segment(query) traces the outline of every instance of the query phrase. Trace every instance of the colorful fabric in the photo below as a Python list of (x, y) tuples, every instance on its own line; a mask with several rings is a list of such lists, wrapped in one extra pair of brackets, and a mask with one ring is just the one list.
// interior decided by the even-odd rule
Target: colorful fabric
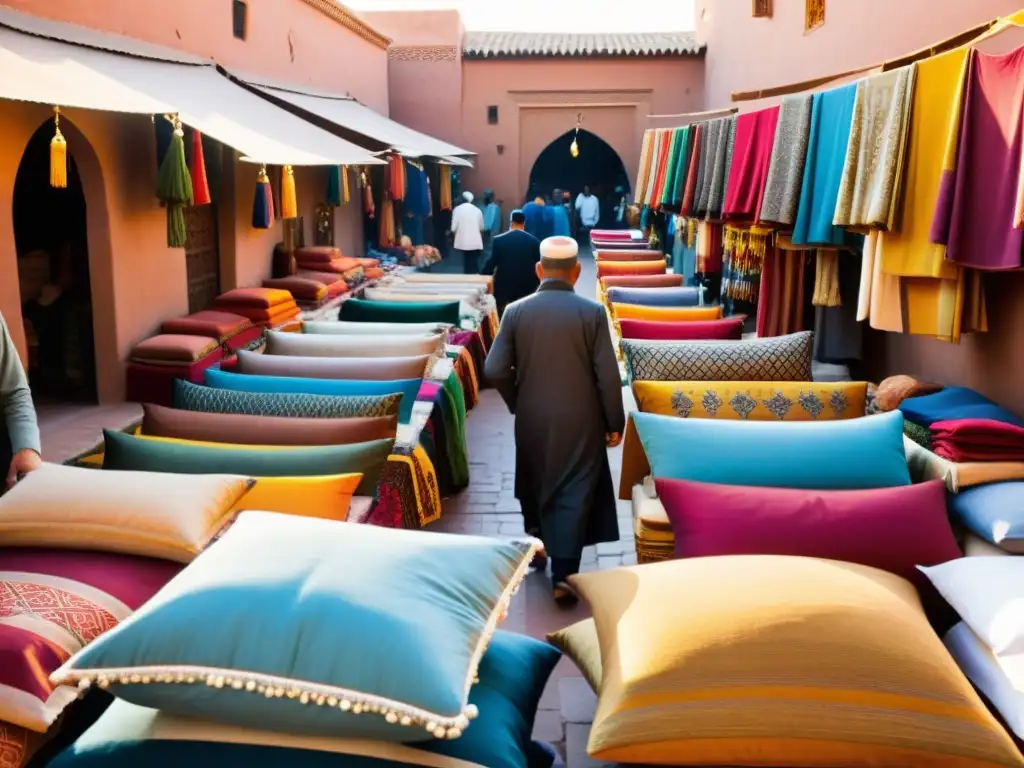
[(385, 336), (381, 335), (360, 336), (348, 335), (321, 335), (271, 331), (267, 335), (266, 354), (274, 356), (316, 357), (325, 358), (339, 357), (370, 358), (418, 357), (424, 355), (439, 356), (443, 351), (446, 334)]
[(353, 297), (342, 303), (339, 317), (341, 321), (418, 323), (433, 322), (458, 326), (461, 318), (461, 314), (458, 301), (440, 302), (421, 302), (417, 303), (405, 302), (370, 301)]
[(233, 312), (242, 307), (269, 309), (282, 304), (291, 304), (294, 300), (292, 296), (287, 290), (264, 288), (236, 288), (221, 294), (215, 301), (215, 307), (220, 310), (228, 312)]
[(780, 107), (771, 107), (766, 109), (742, 114), (735, 118), (735, 145), (728, 178), (727, 191), (721, 217), (732, 220), (753, 222), (758, 218), (765, 192), (776, 130), (780, 112)]
[(191, 364), (146, 364), (131, 362), (126, 366), (126, 388), (125, 399), (130, 402), (151, 403), (170, 406), (173, 402), (175, 390), (179, 382), (201, 384), (204, 379), (205, 371), (223, 360), (225, 356), (222, 348), (218, 348), (206, 357)]
[(709, 321), (722, 319), (722, 309), (720, 305), (697, 307), (651, 307), (628, 304), (612, 304), (611, 308), (615, 320), (632, 319), (667, 322), (690, 321)]
[(669, 322), (623, 319), (617, 322), (620, 337), (624, 339), (659, 341), (708, 340), (741, 340), (745, 316), (727, 318), (720, 320), (712, 320), (688, 322)]
[(675, 167), (673, 172), (672, 185), (669, 203), (677, 208), (681, 205), (684, 195), (691, 154), (691, 146), (692, 130), (689, 125), (678, 130), (679, 143)]
[(318, 281), (296, 276), (268, 279), (263, 280), (264, 287), (275, 288), (289, 291), (297, 302), (302, 302), (306, 304), (319, 304), (328, 298), (328, 291), (327, 286)]
[(660, 275), (666, 273), (666, 263), (663, 257), (659, 260), (643, 261), (602, 261), (597, 263), (597, 274), (599, 278), (613, 276), (636, 275)]
[(644, 288), (649, 287), (677, 287), (683, 285), (682, 275), (676, 274), (663, 274), (659, 275), (611, 275), (601, 278), (599, 282), (602, 292), (607, 292), (607, 288), (616, 287)]
[(699, 176), (700, 167), (703, 161), (702, 151), (706, 144), (706, 124), (698, 124), (692, 127), (691, 149), (684, 191), (683, 201), (680, 210), (681, 214), (688, 217), (694, 215), (693, 211), (695, 199), (697, 195), (697, 183)]
[(159, 334), (141, 342), (133, 348), (131, 355), (133, 361), (154, 365), (167, 364), (177, 365), (194, 363), (203, 359), (218, 349), (219, 341), (215, 338), (194, 335), (178, 334)]
[(381, 381), (423, 378), (434, 358), (430, 355), (394, 357), (311, 357), (261, 354), (242, 350), (238, 354), (238, 372), (246, 374), (287, 377)]
[(221, 343), (227, 342), (240, 333), (250, 328), (252, 324), (248, 319), (238, 314), (211, 310), (206, 310), (170, 320), (164, 322), (161, 327), (161, 334), (206, 336), (212, 338)]
[(701, 221), (696, 225), (696, 238), (695, 269), (696, 273), (705, 275), (722, 273), (723, 269), (723, 226), (717, 223)]
[(758, 296), (756, 333), (759, 338), (777, 337), (805, 330), (805, 268), (810, 256), (809, 252), (770, 248), (766, 252), (760, 278)]
[(905, 441), (906, 460), (915, 482), (922, 482), (933, 479), (943, 479), (949, 492), (955, 494), (967, 488), (1002, 482), (1024, 480), (1024, 462), (968, 462), (958, 463), (945, 460), (907, 437)]
[(607, 289), (607, 300), (612, 303), (659, 307), (687, 307), (696, 306), (700, 303), (701, 295), (700, 289), (696, 287), (661, 287), (639, 288), (613, 287)]
[(388, 416), (398, 414), (401, 398), (398, 394), (379, 396), (352, 396), (346, 397), (290, 394), (237, 392), (215, 389), (180, 381), (175, 383), (174, 408), (211, 413), (240, 414), (287, 417), (338, 418)]
[(706, 123), (707, 146), (701, 150), (701, 166), (703, 173), (699, 176), (693, 215), (698, 218), (719, 219), (722, 215), (722, 207), (726, 197), (726, 187), (729, 177), (737, 124), (735, 115), (712, 120)]
[(659, 257), (664, 258), (664, 253), (647, 248), (641, 249), (596, 249), (594, 252), (595, 260), (599, 262), (604, 261), (649, 261), (658, 259)]
[(954, 462), (987, 461), (1024, 461), (1024, 427), (984, 418), (964, 418), (932, 422), (930, 429), (930, 449), (941, 457)]
[(759, 222), (789, 226), (794, 224), (799, 201), (808, 145), (812, 104), (812, 95), (787, 96), (783, 99), (780, 109), (772, 147), (767, 178), (758, 218)]
[(996, 483), (965, 489), (949, 497), (950, 511), (963, 525), (986, 541), (1008, 552), (1024, 555), (1024, 481)]
[(898, 407), (906, 418), (921, 426), (930, 428), (933, 423), (955, 419), (988, 419), (1019, 427), (1024, 427), (1024, 421), (974, 390), (963, 387), (946, 387), (932, 394), (905, 398)]
[(752, 303), (757, 302), (761, 273), (765, 256), (770, 248), (772, 240), (772, 231), (758, 227), (740, 228), (726, 225), (723, 244), (722, 279), (721, 291), (724, 298)]

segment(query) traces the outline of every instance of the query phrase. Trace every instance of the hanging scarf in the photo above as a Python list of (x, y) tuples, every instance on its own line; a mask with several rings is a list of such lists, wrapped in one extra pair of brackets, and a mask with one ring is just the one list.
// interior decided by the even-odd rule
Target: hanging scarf
[(758, 218), (761, 223), (791, 226), (795, 219), (806, 157), (810, 124), (812, 97), (808, 95), (787, 96), (781, 104), (770, 160), (767, 180)]
[(674, 172), (672, 189), (670, 197), (670, 202), (674, 207), (679, 208), (683, 200), (691, 151), (690, 143), (691, 129), (688, 125), (680, 130), (679, 150), (677, 156), (677, 164)]
[(693, 208), (699, 169), (701, 161), (701, 153), (705, 128), (703, 124), (696, 124), (692, 129), (690, 158), (688, 165), (681, 210), (682, 215), (689, 217), (693, 215)]
[(705, 221), (698, 221), (696, 225), (695, 248), (695, 273), (704, 275), (723, 273), (723, 228), (721, 224)]
[(772, 241), (772, 230), (755, 227), (743, 228), (726, 225), (723, 244), (722, 291), (723, 296), (733, 300), (756, 302), (760, 279), (760, 275), (766, 253)]
[(833, 250), (822, 250), (817, 251), (814, 289), (812, 300), (813, 306), (832, 307), (841, 306), (838, 264), (838, 252)]
[(715, 156), (715, 162), (712, 169), (712, 177), (706, 217), (710, 219), (722, 219), (722, 211), (726, 197), (729, 177), (733, 159), (737, 121), (736, 117), (722, 118), (727, 121), (723, 131), (724, 146), (720, 143)]
[(650, 204), (652, 208), (656, 208), (660, 206), (662, 194), (665, 185), (668, 166), (668, 160), (672, 142), (671, 131), (664, 130), (660, 132), (659, 154), (657, 174), (652, 192), (652, 199)]
[(753, 221), (758, 218), (765, 190), (773, 145), (780, 111), (779, 107), (772, 107), (767, 109), (744, 114), (736, 118), (734, 154), (728, 178), (728, 192), (722, 211), (723, 218), (741, 221)]
[(440, 166), (439, 182), (439, 208), (443, 211), (448, 211), (452, 210), (452, 189), (451, 170), (446, 166)]
[(653, 156), (654, 132), (651, 128), (644, 131), (640, 155), (640, 159), (636, 181), (634, 188), (634, 199), (637, 204), (642, 205), (646, 203), (646, 193), (648, 180), (650, 176)]
[(668, 157), (665, 181), (660, 199), (660, 203), (662, 207), (671, 206), (673, 202), (673, 195), (676, 184), (682, 142), (684, 134), (682, 129), (673, 129), (671, 132), (671, 143)]
[(378, 220), (378, 242), (383, 247), (394, 245), (396, 237), (394, 210), (393, 204), (386, 191), (381, 202), (380, 213)]
[(756, 330), (758, 337), (775, 337), (806, 330), (804, 307), (805, 268), (809, 255), (807, 251), (785, 249), (780, 242), (777, 247), (769, 248), (766, 253), (760, 280)]
[(651, 163), (644, 191), (642, 205), (649, 206), (652, 202), (657, 173), (658, 160), (660, 153), (660, 149), (662, 138), (661, 131), (655, 129), (652, 133), (651, 148)]

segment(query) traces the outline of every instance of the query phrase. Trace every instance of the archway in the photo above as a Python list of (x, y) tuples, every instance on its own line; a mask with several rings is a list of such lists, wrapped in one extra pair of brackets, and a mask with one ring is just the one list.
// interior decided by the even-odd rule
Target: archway
[(97, 403), (97, 384), (86, 202), (79, 170), (69, 146), (67, 188), (59, 189), (49, 186), (50, 143), (56, 129), (52, 119), (45, 122), (31, 137), (22, 156), (15, 180), (12, 211), (23, 315), (29, 352), (29, 375), (34, 396), (45, 401)]
[[(609, 226), (614, 216), (614, 209), (620, 199), (614, 191), (620, 187), (628, 194), (630, 183), (623, 163), (617, 152), (599, 136), (584, 129), (580, 129), (577, 136), (575, 130), (570, 130), (550, 143), (538, 156), (531, 169), (526, 199), (532, 199), (538, 195), (549, 197), (556, 189), (570, 192), (572, 201), (587, 184), (601, 202), (601, 221), (599, 226)], [(577, 157), (573, 157), (569, 149), (575, 136), (580, 151)]]

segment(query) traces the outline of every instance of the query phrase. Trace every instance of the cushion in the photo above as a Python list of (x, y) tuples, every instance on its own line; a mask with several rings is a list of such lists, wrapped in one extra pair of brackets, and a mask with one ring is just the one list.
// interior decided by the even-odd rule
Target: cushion
[(653, 478), (636, 484), (632, 488), (631, 504), (634, 544), (638, 563), (657, 562), (674, 557), (674, 537), (667, 513), (654, 488)]
[(971, 533), (967, 533), (964, 537), (962, 547), (965, 557), (1010, 557), (1010, 553), (998, 547)]
[(398, 413), (402, 397), (398, 394), (378, 396), (353, 396), (345, 397), (290, 394), (234, 392), (227, 390), (220, 390), (179, 381), (175, 383), (174, 406), (180, 409), (212, 413), (291, 417), (309, 417), (323, 419), (390, 416)]
[(398, 424), (397, 415), (388, 416), (333, 419), (264, 416), (241, 414), (209, 413), (181, 410), (152, 405), (143, 405), (142, 435), (244, 445), (279, 445), (306, 446), (351, 444), (395, 437)]
[[(77, 698), (77, 689), (52, 685), (47, 678), (76, 651), (124, 619), (166, 584), (182, 567), (176, 562), (119, 554), (61, 549), (7, 549), (0, 549), (0, 720), (39, 733), (46, 732), (67, 705)], [(6, 760), (8, 745), (0, 738), (0, 756)], [(0, 765), (21, 766), (21, 762), (0, 760)]]
[(964, 674), (993, 706), (1013, 733), (1020, 739), (1024, 739), (1024, 653), (1012, 657), (995, 655), (965, 622), (961, 622), (948, 632), (944, 639), (945, 646)]
[(451, 327), (438, 322), (410, 323), (384, 322), (316, 321), (304, 321), (303, 326), (304, 334), (325, 335), (430, 335), (448, 332)]
[(125, 470), (158, 473), (178, 473), (187, 475), (222, 474), (243, 474), (249, 477), (299, 477), (359, 473), (364, 475), (357, 492), (361, 495), (375, 495), (381, 471), (393, 448), (394, 439), (385, 439), (347, 445), (306, 447), (276, 446), (238, 446), (222, 443), (205, 443), (139, 436), (104, 429), (104, 469)]
[(279, 325), (287, 320), (300, 315), (301, 311), (293, 300), (286, 304), (281, 304), (271, 308), (238, 307), (234, 310), (249, 319), (254, 323), (273, 326)]
[(989, 484), (965, 489), (949, 498), (950, 509), (963, 525), (985, 540), (1013, 553), (1024, 554), (1024, 482), (1015, 481)]
[(326, 299), (328, 294), (326, 285), (318, 281), (296, 276), (267, 279), (263, 281), (263, 287), (285, 290), (289, 292), (297, 302), (318, 303)]
[(664, 287), (640, 288), (612, 287), (607, 289), (607, 297), (609, 302), (620, 304), (628, 304), (659, 307), (696, 307), (700, 302), (700, 289), (696, 287)]
[(354, 298), (342, 303), (339, 315), (341, 321), (421, 323), (431, 322), (458, 325), (460, 321), (460, 301), (440, 302), (421, 302), (417, 303), (372, 301)]
[(626, 365), (632, 379), (646, 381), (795, 381), (808, 382), (812, 380), (812, 362), (813, 332), (802, 332), (779, 337), (738, 341), (690, 341), (668, 342), (631, 340), (622, 339), (621, 346)]
[(578, 667), (586, 681), (595, 692), (599, 692), (603, 675), (600, 647), (595, 623), (593, 619), (587, 619), (547, 635), (547, 640), (568, 657)]
[(604, 668), (601, 692), (587, 752), (598, 761), (678, 765), (681, 755), (689, 765), (749, 765), (827, 768), (886, 766), (907, 768), (1022, 765), (1016, 747), (967, 682), (928, 623), (913, 585), (897, 576), (865, 566), (811, 558), (771, 556), (737, 556), (680, 560), (580, 574), (570, 579), (594, 611)]
[(251, 327), (251, 322), (243, 316), (233, 313), (210, 310), (204, 310), (182, 317), (164, 321), (161, 327), (162, 334), (180, 334), (210, 337), (221, 343), (225, 342), (239, 333)]
[(940, 481), (874, 490), (828, 491), (732, 486), (655, 478), (658, 497), (667, 511), (675, 536), (675, 556), (681, 558), (754, 554), (770, 554), (815, 557), (868, 565), (893, 573), (921, 585), (927, 583), (916, 566), (938, 565), (962, 557), (946, 514), (944, 485)]
[(217, 339), (203, 336), (184, 334), (159, 334), (141, 342), (134, 347), (131, 354), (131, 360), (151, 364), (189, 364), (200, 360), (218, 349), (219, 345)]
[(973, 557), (960, 559), (932, 567), (920, 567), (923, 572), (939, 592), (974, 632), (997, 654), (1012, 653), (1024, 655), (1024, 558)]
[(989, 419), (954, 419), (932, 422), (925, 447), (942, 457), (955, 462), (976, 461), (980, 462), (997, 461), (1024, 461), (1024, 427)]
[(722, 318), (722, 307), (718, 305), (699, 307), (651, 307), (629, 304), (611, 304), (613, 318), (617, 321), (625, 319), (635, 319), (662, 322), (688, 322), (718, 320)]
[(951, 462), (938, 456), (915, 442), (909, 436), (904, 439), (908, 465), (915, 482), (933, 479), (942, 479), (951, 493), (957, 493), (966, 488), (993, 483), (1016, 480), (1024, 480), (1024, 462)]
[(1019, 426), (1024, 426), (1024, 421), (974, 390), (962, 387), (946, 387), (932, 394), (906, 398), (900, 403), (899, 408), (908, 420), (925, 427), (930, 427), (934, 422), (955, 419), (989, 419)]
[(855, 419), (818, 423), (798, 422), (752, 422), (686, 419), (636, 412), (632, 417), (655, 477), (748, 486), (782, 487), (818, 490), (852, 490), (890, 487), (910, 484), (902, 437), (902, 416), (896, 412)]
[(601, 278), (599, 282), (603, 290), (613, 287), (632, 287), (636, 288), (647, 287), (668, 287), (683, 286), (684, 275), (668, 273), (660, 275), (610, 275)]
[(629, 275), (662, 274), (666, 272), (666, 263), (664, 259), (657, 259), (648, 261), (612, 261), (606, 260), (597, 263), (597, 274), (598, 278), (616, 275)]
[(238, 357), (239, 373), (281, 377), (329, 379), (378, 380), (422, 379), (426, 374), (431, 355), (384, 358), (378, 357), (360, 357), (332, 358), (268, 355), (240, 350)]
[(295, 250), (295, 260), (312, 263), (324, 263), (343, 258), (343, 254), (339, 248), (331, 246), (303, 246)]
[(745, 316), (735, 316), (717, 320), (664, 322), (644, 320), (622, 319), (617, 322), (621, 338), (626, 339), (655, 340), (667, 341), (674, 340), (741, 340)]
[(659, 257), (664, 258), (664, 253), (647, 249), (610, 249), (594, 248), (594, 254), (595, 258), (598, 262), (607, 261), (650, 261), (657, 260)]
[(436, 334), (420, 336), (397, 336), (378, 335), (365, 337), (303, 334), (276, 332), (268, 332), (266, 353), (272, 355), (284, 355), (304, 357), (378, 357), (382, 358), (442, 354), (446, 335)]
[(220, 295), (215, 301), (215, 308), (233, 312), (242, 307), (269, 309), (278, 305), (294, 303), (294, 299), (288, 291), (277, 289), (257, 287), (239, 288), (230, 290)]
[(300, 269), (296, 271), (295, 277), (314, 281), (323, 285), (328, 289), (328, 298), (333, 298), (348, 290), (348, 284), (342, 276), (332, 272), (326, 272), (314, 271), (307, 269)]
[[(115, 696), (139, 705), (246, 727), (275, 729), (291, 733), (404, 741), (457, 738), (478, 712), (467, 701), (480, 660), (534, 553), (534, 543), (363, 526), (260, 512), (246, 512), (189, 571), (173, 579), (127, 623), (80, 651), (53, 676), (58, 683), (105, 682)], [(321, 697), (325, 706), (306, 706)]]
[(895, 410), (905, 398), (936, 393), (942, 389), (942, 385), (928, 383), (906, 375), (898, 375), (886, 378), (878, 385), (876, 398), (880, 409), (884, 411)]
[(352, 500), (363, 477), (357, 473), (326, 476), (296, 477), (257, 477), (255, 485), (235, 506), (235, 511), (256, 510), (342, 521), (347, 521)]
[(814, 382), (701, 382), (633, 381), (632, 389), (639, 411), (686, 418), (735, 419), (758, 421), (828, 421), (863, 417), (865, 413), (867, 382), (818, 383)]

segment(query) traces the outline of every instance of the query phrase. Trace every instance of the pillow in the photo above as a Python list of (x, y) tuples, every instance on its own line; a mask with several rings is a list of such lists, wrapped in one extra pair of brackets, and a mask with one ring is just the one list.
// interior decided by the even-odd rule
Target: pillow
[(386, 381), (406, 379), (422, 379), (426, 375), (431, 355), (384, 358), (378, 357), (344, 358), (300, 357), (268, 355), (242, 350), (238, 355), (239, 373), (284, 377)]
[(217, 389), (245, 392), (339, 396), (382, 396), (398, 393), (401, 397), (399, 416), (400, 423), (409, 423), (423, 377), (398, 381), (378, 381), (302, 378), (240, 374), (211, 369), (205, 375), (207, 386)]
[[(248, 477), (226, 476), (240, 473), (210, 471), (201, 477), (143, 471), (103, 472), (91, 469), (45, 463), (0, 498), (0, 539), (4, 546), (76, 548), (151, 557), (180, 562), (190, 562), (221, 529), (230, 518), (233, 507), (253, 484)], [(134, 439), (122, 433), (115, 433), (127, 439)]]
[(431, 335), (439, 333), (447, 333), (452, 327), (438, 322), (412, 323), (380, 322), (320, 321), (304, 321), (302, 327), (303, 333), (313, 335), (355, 335), (359, 336), (378, 335)]
[(204, 310), (186, 316), (164, 321), (161, 327), (162, 334), (206, 336), (222, 343), (251, 327), (251, 322), (239, 314), (209, 310)]
[(286, 320), (300, 316), (301, 312), (296, 303), (292, 301), (287, 304), (278, 305), (269, 309), (248, 307), (242, 306), (234, 308), (234, 311), (248, 318), (254, 323), (273, 326), (279, 325)]
[(1007, 481), (1024, 480), (1024, 462), (952, 462), (942, 458), (918, 444), (908, 436), (904, 439), (908, 465), (915, 483), (931, 479), (942, 479), (951, 493), (957, 493), (966, 488)]
[(673, 526), (676, 558), (765, 554), (805, 556), (855, 563), (886, 570), (923, 586), (927, 581), (916, 568), (960, 559), (961, 554), (946, 514), (944, 485), (940, 481), (874, 490), (828, 491), (732, 486), (655, 478), (657, 493)]
[(398, 413), (402, 398), (398, 393), (380, 396), (350, 396), (346, 397), (286, 394), (236, 392), (211, 388), (180, 381), (175, 381), (174, 406), (179, 409), (212, 413), (288, 417), (310, 417), (324, 419), (391, 416)]
[(971, 533), (967, 533), (964, 538), (962, 546), (965, 557), (1010, 557), (1010, 553), (986, 541)]
[(217, 339), (202, 336), (183, 334), (159, 334), (141, 342), (134, 347), (131, 354), (131, 360), (154, 365), (169, 364), (176, 365), (193, 363), (207, 356), (219, 348)]
[(396, 437), (398, 422), (397, 416), (361, 417), (337, 419), (261, 416), (237, 414), (206, 413), (174, 409), (156, 405), (143, 405), (142, 435), (198, 441), (217, 442), (241, 445), (283, 445), (302, 446), (341, 445)]
[(373, 357), (382, 358), (442, 354), (446, 336), (440, 334), (417, 336), (390, 336), (380, 335), (363, 337), (302, 334), (270, 331), (268, 335), (266, 354), (314, 357)]
[(307, 447), (241, 446), (219, 443), (197, 443), (167, 438), (154, 438), (104, 430), (104, 469), (127, 470), (158, 473), (177, 472), (185, 475), (222, 474), (244, 474), (250, 477), (300, 477), (358, 473), (364, 476), (356, 491), (361, 495), (375, 495), (381, 471), (393, 448), (394, 440), (386, 439), (348, 445)]
[(292, 736), (178, 718), (117, 700), (95, 726), (50, 764), (55, 768), (136, 768), (141, 765), (216, 765), (222, 768), (246, 768), (285, 764), (298, 768), (369, 768), (368, 757), (375, 768), (399, 768), (403, 766), (432, 766), (436, 768), (469, 768), (477, 765), (492, 768), (527, 768), (533, 722), (543, 688), (559, 656), (556, 650), (532, 638), (498, 630), (480, 664), (480, 682), (472, 687), (469, 701), (478, 708), (480, 715), (460, 739), (405, 746), (387, 742)]
[(460, 318), (460, 301), (440, 302), (423, 302), (417, 303), (372, 301), (355, 298), (342, 302), (338, 320), (361, 322), (385, 322), (418, 323), (433, 322), (459, 326)]
[(732, 340), (739, 341), (742, 337), (745, 316), (740, 315), (716, 320), (667, 322), (645, 320), (623, 319), (617, 321), (621, 338), (629, 339), (671, 341), (686, 340)]
[(362, 480), (362, 475), (357, 473), (328, 476), (294, 477), (256, 477), (254, 487), (235, 506), (234, 511), (254, 510), (341, 521), (347, 521), (352, 500)]
[(879, 408), (884, 411), (896, 410), (903, 400), (909, 397), (932, 394), (943, 389), (942, 385), (924, 382), (910, 376), (902, 375), (887, 377), (878, 385), (876, 398)]
[(1024, 558), (972, 557), (921, 569), (938, 591), (974, 632), (997, 654), (1024, 654)]
[(812, 382), (706, 382), (634, 381), (632, 387), (638, 409), (643, 412), (686, 418), (735, 419), (757, 421), (828, 421), (863, 417), (865, 413), (867, 382), (816, 383)]
[(653, 261), (666, 256), (663, 252), (646, 249), (610, 249), (594, 248), (594, 254), (596, 261)]
[(700, 302), (700, 289), (696, 287), (674, 287), (640, 288), (612, 287), (607, 289), (608, 301), (614, 303), (658, 307), (696, 307)]
[(994, 483), (965, 489), (949, 498), (950, 509), (963, 525), (985, 540), (1013, 553), (1024, 554), (1024, 481)]
[(615, 320), (632, 319), (666, 322), (686, 322), (718, 320), (722, 318), (722, 307), (718, 305), (699, 307), (648, 307), (630, 304), (611, 304), (612, 314)]
[(238, 288), (230, 290), (218, 296), (214, 303), (216, 308), (231, 312), (244, 307), (262, 309), (269, 309), (284, 304), (294, 304), (294, 298), (288, 291), (278, 289), (255, 287), (249, 288)]
[(974, 390), (962, 387), (946, 387), (932, 394), (907, 398), (900, 403), (899, 408), (907, 419), (924, 427), (930, 427), (934, 422), (955, 419), (989, 419), (1017, 426), (1024, 426), (1024, 421)]
[(652, 287), (671, 287), (682, 286), (684, 281), (684, 275), (667, 273), (660, 275), (614, 275), (603, 277), (599, 281), (601, 289), (606, 291), (610, 287), (629, 287), (633, 288)]
[(597, 276), (601, 278), (616, 275), (630, 275), (663, 274), (667, 272), (665, 259), (654, 259), (647, 261), (601, 261), (597, 263)]
[(343, 258), (343, 254), (339, 248), (331, 246), (303, 246), (295, 250), (295, 258), (298, 260), (311, 263), (326, 263)]
[[(260, 512), (247, 512), (187, 571), (175, 578), (128, 622), (82, 650), (53, 675), (54, 682), (106, 684), (115, 696), (139, 705), (246, 727), (274, 729), (290, 733), (405, 741), (458, 737), (478, 711), (467, 701), (480, 660), (535, 552), (534, 543), (353, 525)], [(305, 706), (322, 698), (325, 706)]]
[(576, 575), (570, 580), (593, 608), (604, 664), (601, 692), (588, 746), (590, 757), (607, 762), (707, 765), (783, 765), (792, 767), (899, 766), (1021, 765), (1021, 758), (1013, 743), (964, 678), (927, 621), (913, 585), (897, 576), (864, 566), (810, 558), (770, 556), (735, 556), (670, 561)]
[(326, 284), (306, 278), (295, 276), (281, 278), (263, 279), (263, 287), (285, 290), (289, 292), (295, 300), (300, 302), (317, 303), (321, 302), (327, 298), (328, 293)]
[(902, 416), (894, 412), (864, 418), (818, 423), (792, 422), (748, 422), (677, 418), (645, 413), (633, 413), (632, 417), (655, 477), (667, 479), (682, 479), (731, 485), (798, 488), (817, 490), (855, 490), (910, 485), (902, 438)]
[(812, 378), (812, 359), (813, 335), (810, 331), (778, 337), (737, 341), (691, 341), (669, 342), (645, 341), (622, 339), (621, 346), (626, 365), (632, 379), (646, 381), (793, 381), (810, 382)]
[(944, 639), (945, 646), (964, 674), (993, 706), (1013, 733), (1020, 739), (1024, 739), (1024, 654), (1010, 658), (997, 657), (970, 628), (966, 623), (961, 622), (948, 632)]
[(547, 640), (568, 657), (578, 667), (586, 681), (595, 692), (599, 694), (603, 675), (600, 647), (595, 623), (593, 619), (586, 619), (568, 627), (547, 635)]

